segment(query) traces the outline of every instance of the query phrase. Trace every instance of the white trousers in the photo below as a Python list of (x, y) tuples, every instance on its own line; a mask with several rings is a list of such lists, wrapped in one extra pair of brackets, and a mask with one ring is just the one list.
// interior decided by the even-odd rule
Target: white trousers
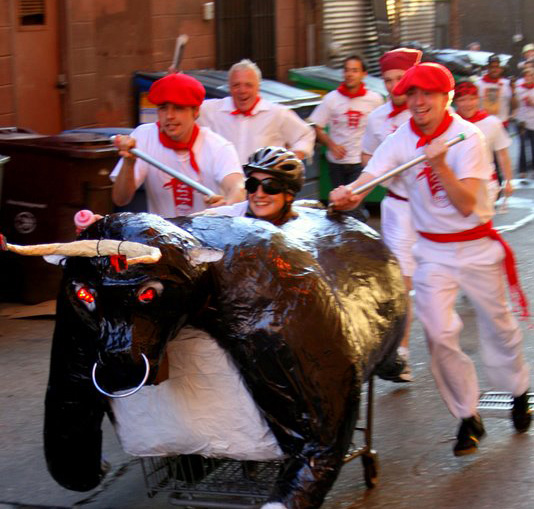
[(399, 262), (403, 276), (412, 277), (415, 269), (415, 261), (412, 252), (412, 248), (417, 238), (417, 234), (412, 224), (410, 207), (409, 202), (386, 196), (381, 202), (381, 231), (384, 242), (397, 258)]
[(486, 238), (468, 242), (450, 243), (436, 243), (419, 237), (413, 251), (418, 265), (413, 278), (416, 313), (424, 328), (431, 357), (431, 369), (438, 388), (450, 412), (457, 418), (465, 418), (476, 414), (479, 395), (479, 389), (474, 362), (460, 349), (460, 334), (463, 324), (455, 309), (455, 301), (460, 287), (474, 306), (477, 319), (481, 357), (489, 380), (494, 389), (509, 392), (518, 397), (529, 388), (529, 371), (522, 352), (522, 333), (507, 303), (505, 274), (502, 262), (504, 253), (501, 245), (496, 241)]

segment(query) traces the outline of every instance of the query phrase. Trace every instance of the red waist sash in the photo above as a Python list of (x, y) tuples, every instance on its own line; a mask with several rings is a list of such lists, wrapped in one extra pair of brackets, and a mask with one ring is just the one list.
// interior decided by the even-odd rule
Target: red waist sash
[(386, 195), (395, 199), (408, 202), (408, 198), (401, 196), (388, 189)]
[(439, 233), (417, 232), (423, 237), (431, 241), (444, 243), (453, 242), (461, 242), (475, 240), (482, 238), (487, 237), (500, 242), (505, 252), (504, 264), (511, 295), (515, 305), (520, 307), (520, 313), (523, 318), (529, 316), (527, 299), (520, 286), (519, 280), (516, 268), (515, 257), (513, 251), (498, 232), (494, 229), (491, 221), (488, 222), (471, 229), (454, 233)]

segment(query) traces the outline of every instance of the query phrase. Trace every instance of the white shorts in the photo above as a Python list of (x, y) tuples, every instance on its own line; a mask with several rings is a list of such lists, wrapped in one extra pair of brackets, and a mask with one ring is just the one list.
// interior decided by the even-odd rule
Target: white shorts
[(410, 207), (409, 202), (386, 196), (381, 203), (381, 231), (384, 242), (397, 258), (399, 262), (403, 276), (412, 277), (415, 269), (416, 264), (412, 252), (412, 247), (418, 237), (412, 223)]

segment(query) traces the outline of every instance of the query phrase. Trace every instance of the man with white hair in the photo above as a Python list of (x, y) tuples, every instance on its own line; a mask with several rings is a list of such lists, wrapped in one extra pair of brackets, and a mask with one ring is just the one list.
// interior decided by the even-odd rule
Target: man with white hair
[(200, 110), (199, 125), (208, 127), (234, 144), (237, 150), (241, 164), (246, 164), (250, 155), (259, 148), (267, 146), (281, 146), (293, 151), (299, 159), (306, 159), (313, 155), (315, 136), (314, 130), (293, 111), (284, 106), (270, 102), (260, 96), (261, 71), (256, 64), (246, 58), (231, 67), (228, 74), (229, 97), (204, 101)]

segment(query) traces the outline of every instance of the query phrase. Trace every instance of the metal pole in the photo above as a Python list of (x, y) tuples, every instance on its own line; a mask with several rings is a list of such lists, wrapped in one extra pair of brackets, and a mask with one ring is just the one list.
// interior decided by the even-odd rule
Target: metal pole
[[(203, 194), (209, 196), (217, 195), (212, 190), (186, 176), (186, 175), (179, 173), (173, 169), (150, 156), (144, 152), (136, 148), (129, 149), (129, 151), (136, 156), (171, 176), (177, 179)], [(115, 137), (116, 136), (111, 136), (112, 143)]]
[[(412, 160), (387, 172), (387, 173), (368, 182), (352, 190), (352, 194), (360, 194), (372, 188), (381, 183), (423, 161), (427, 158), (424, 154)], [(448, 141), (444, 144), (448, 147), (452, 146), (466, 139), (465, 133), (460, 133), (459, 135)]]

